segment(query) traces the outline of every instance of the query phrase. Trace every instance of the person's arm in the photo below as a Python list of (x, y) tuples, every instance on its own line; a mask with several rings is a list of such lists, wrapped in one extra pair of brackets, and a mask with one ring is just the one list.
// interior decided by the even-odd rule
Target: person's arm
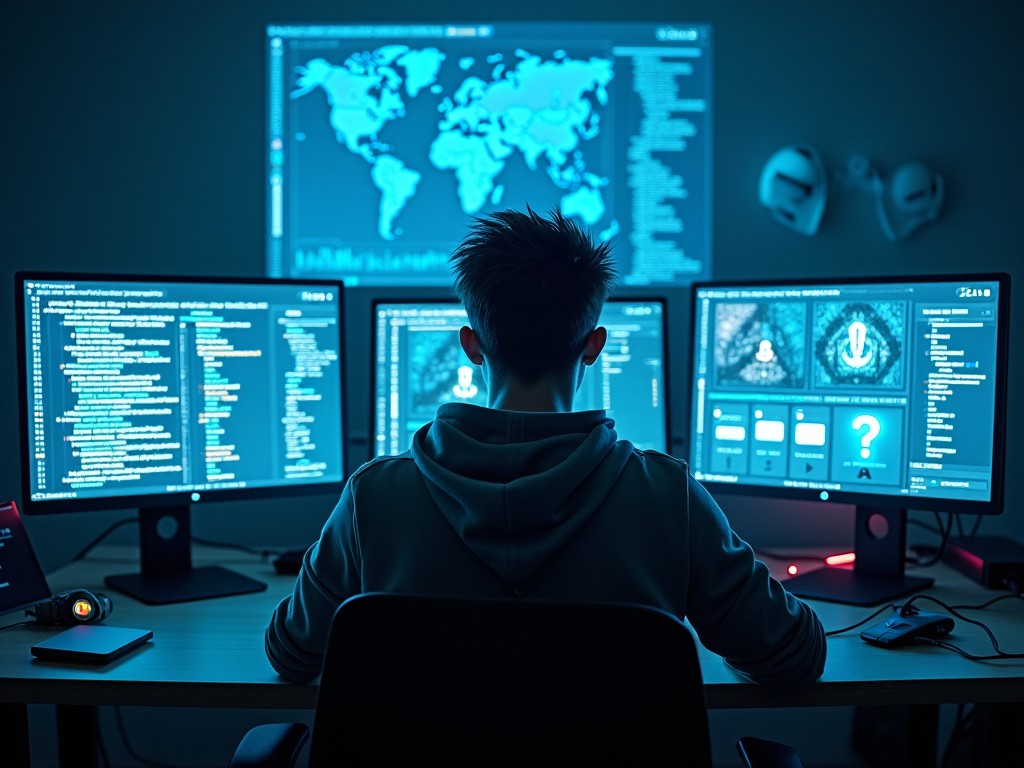
[(265, 634), (265, 649), (271, 665), (283, 677), (293, 682), (308, 682), (320, 674), (324, 650), (331, 623), (338, 606), (348, 597), (361, 592), (360, 557), (354, 521), (354, 498), (352, 477), (345, 487), (338, 503), (325, 525), (318, 541), (307, 551), (292, 594), (281, 602), (275, 610)]
[(734, 532), (721, 509), (704, 487), (691, 477), (689, 481), (689, 505), (691, 540), (691, 580), (687, 616), (704, 645), (724, 658), (729, 665), (753, 681), (778, 690), (795, 690), (813, 683), (823, 674), (827, 650), (825, 634), (820, 620), (809, 605), (790, 593), (771, 574), (767, 566), (756, 558), (751, 547)]

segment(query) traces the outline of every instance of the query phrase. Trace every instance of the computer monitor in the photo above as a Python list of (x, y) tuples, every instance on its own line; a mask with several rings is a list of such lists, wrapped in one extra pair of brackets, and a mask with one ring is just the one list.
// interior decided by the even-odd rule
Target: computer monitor
[[(433, 418), (439, 404), (454, 401), (487, 405), (487, 390), (478, 368), (469, 361), (459, 343), (458, 330), (469, 322), (462, 304), (452, 301), (379, 301), (374, 303), (373, 395), (374, 455), (389, 455), (409, 449), (415, 431)], [(600, 324), (608, 329), (608, 341), (598, 361), (587, 370), (574, 402), (574, 410), (604, 409), (614, 421), (619, 437), (631, 440), (639, 448), (666, 451), (668, 447), (667, 373), (664, 299), (609, 299), (600, 317)]]
[(932, 579), (904, 575), (906, 509), (985, 515), (1000, 514), (1003, 506), (1010, 280), (1006, 273), (814, 280), (785, 280), (701, 283), (692, 286), (692, 402), (688, 452), (692, 474), (714, 493), (778, 497), (855, 505), (856, 513), (854, 570), (828, 567), (786, 580), (796, 595), (863, 605), (873, 604), (927, 587)]
[(152, 605), (265, 589), (262, 583), (221, 567), (191, 568), (190, 506), (214, 501), (341, 491), (344, 475), (342, 372), (342, 285), (337, 282), (195, 277), (167, 277), (19, 272), (15, 276), (23, 507), (26, 514), (69, 513), (138, 507), (140, 514), (140, 572), (107, 576), (107, 584)]
[(712, 275), (712, 26), (706, 23), (573, 20), (562, 21), (426, 22), (367, 24), (271, 24), (267, 26), (266, 274), (275, 278), (341, 277), (347, 285), (451, 285), (449, 256), (473, 217), (506, 208), (559, 209), (605, 239), (615, 238), (620, 282), (626, 286), (683, 285)]

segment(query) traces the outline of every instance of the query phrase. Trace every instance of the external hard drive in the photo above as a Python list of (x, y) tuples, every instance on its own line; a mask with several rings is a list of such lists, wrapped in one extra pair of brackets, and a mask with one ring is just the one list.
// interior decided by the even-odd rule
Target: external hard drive
[(113, 660), (148, 641), (154, 636), (152, 630), (100, 625), (81, 625), (70, 628), (32, 646), (31, 651), (32, 655), (44, 659), (102, 664)]

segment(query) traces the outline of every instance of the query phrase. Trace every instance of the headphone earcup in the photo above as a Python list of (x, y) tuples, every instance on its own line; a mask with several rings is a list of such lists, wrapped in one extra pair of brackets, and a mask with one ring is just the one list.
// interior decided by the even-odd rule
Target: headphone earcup
[(944, 195), (944, 182), (942, 176), (923, 163), (915, 162), (901, 166), (893, 173), (890, 183), (890, 194), (894, 207), (908, 214), (921, 215), (934, 219), (941, 207)]
[(820, 155), (815, 148), (805, 144), (795, 144), (781, 149), (772, 155), (763, 168), (759, 183), (759, 200), (776, 221), (804, 235), (814, 235), (817, 231), (824, 212), (827, 193), (827, 172)]
[(102, 621), (112, 613), (112, 601), (106, 594), (83, 589), (64, 591), (37, 604), (32, 611), (38, 623), (54, 626), (71, 626)]
[(880, 222), (887, 237), (894, 241), (903, 239), (924, 224), (934, 220), (938, 217), (944, 198), (944, 178), (925, 163), (913, 162), (899, 167), (893, 174), (876, 200)]

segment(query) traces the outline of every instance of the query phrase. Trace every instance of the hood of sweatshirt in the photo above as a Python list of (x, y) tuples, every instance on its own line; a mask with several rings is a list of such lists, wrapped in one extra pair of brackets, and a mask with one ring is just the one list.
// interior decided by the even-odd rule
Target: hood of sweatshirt
[(411, 456), (421, 471), (433, 500), (465, 544), (508, 582), (524, 583), (592, 516), (620, 475), (634, 449), (629, 442), (618, 442), (613, 421), (602, 411), (551, 413), (506, 411), (459, 403), (441, 405), (434, 420), (415, 433)]

